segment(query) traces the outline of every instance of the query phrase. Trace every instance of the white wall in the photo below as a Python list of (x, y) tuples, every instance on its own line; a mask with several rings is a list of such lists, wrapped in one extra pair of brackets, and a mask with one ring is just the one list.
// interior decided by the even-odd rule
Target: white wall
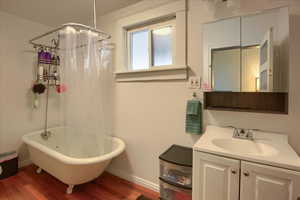
[[(134, 176), (133, 181), (138, 177), (154, 183), (158, 183), (159, 167), (158, 156), (172, 144), (174, 143), (187, 146), (192, 146), (199, 137), (186, 134), (184, 130), (186, 100), (191, 97), (193, 91), (187, 89), (187, 81), (165, 81), (161, 82), (148, 82), (116, 83), (114, 91), (114, 135), (125, 140), (127, 147), (126, 152), (112, 163), (110, 170), (124, 176)], [(290, 100), (289, 115), (258, 114), (254, 113), (231, 112), (219, 111), (205, 111), (205, 124), (228, 125), (249, 128), (255, 128), (272, 131), (285, 133), (289, 135), (291, 145), (300, 153), (300, 127), (298, 126), (300, 119), (300, 93), (298, 89), (299, 83), (300, 68), (297, 66), (300, 61), (297, 52), (300, 52), (300, 40), (299, 36), (300, 30), (300, 15), (291, 14), (291, 38), (290, 81)], [(205, 1), (199, 0), (188, 0), (188, 65), (190, 68), (189, 76), (201, 76), (202, 70), (202, 35), (203, 23), (222, 17), (254, 12), (261, 9), (272, 8), (278, 6), (287, 5), (288, 1), (268, 0), (255, 0), (251, 1), (245, 0), (241, 0), (241, 9), (226, 9), (220, 5), (215, 9)], [(118, 18), (139, 12), (139, 6), (143, 12), (147, 7), (151, 8), (163, 1), (142, 1), (144, 2), (98, 18), (98, 27), (112, 34), (114, 40), (116, 35), (115, 30), (115, 23)], [(116, 48), (120, 48), (121, 44), (117, 44)], [(291, 11), (296, 12), (295, 8)]]
[[(41, 108), (34, 110), (32, 108), (32, 95), (31, 88), (34, 78), (34, 68), (36, 65), (36, 54), (31, 45), (29, 45), (28, 40), (46, 31), (50, 28), (46, 26), (22, 19), (13, 15), (8, 14), (4, 12), (0, 12), (0, 89), (1, 93), (0, 98), (0, 153), (12, 150), (19, 150), (21, 163), (28, 160), (28, 156), (21, 140), (21, 136), (34, 130), (41, 129), (44, 125), (44, 109), (45, 100), (43, 97), (41, 104)], [(50, 122), (55, 123), (55, 118), (51, 117), (55, 111), (52, 111), (50, 117)], [(54, 102), (55, 101), (50, 101), (51, 106)]]

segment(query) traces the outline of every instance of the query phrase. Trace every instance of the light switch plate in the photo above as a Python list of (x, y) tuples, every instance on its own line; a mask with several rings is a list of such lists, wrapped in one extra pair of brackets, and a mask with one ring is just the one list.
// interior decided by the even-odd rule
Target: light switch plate
[(189, 78), (188, 87), (190, 89), (200, 89), (201, 87), (201, 78), (199, 77), (191, 77)]

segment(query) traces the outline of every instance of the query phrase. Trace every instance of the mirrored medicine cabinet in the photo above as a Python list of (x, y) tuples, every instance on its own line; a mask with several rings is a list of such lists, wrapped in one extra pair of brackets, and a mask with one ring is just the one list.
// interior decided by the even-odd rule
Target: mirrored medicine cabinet
[(202, 88), (205, 93), (205, 109), (226, 110), (277, 113), (287, 113), (288, 81), (289, 57), (289, 13), (287, 7), (281, 7), (254, 14), (219, 20), (204, 24), (203, 29), (203, 67)]

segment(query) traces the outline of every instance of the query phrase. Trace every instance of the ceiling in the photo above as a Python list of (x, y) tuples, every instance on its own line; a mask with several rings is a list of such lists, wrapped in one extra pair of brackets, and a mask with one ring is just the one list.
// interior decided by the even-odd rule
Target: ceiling
[[(61, 24), (69, 22), (82, 23), (90, 26), (93, 18), (93, 0), (0, 0), (0, 11), (2, 11), (43, 24), (55, 27)], [(127, 6), (135, 3), (142, 0), (96, 0), (97, 17), (110, 12)]]

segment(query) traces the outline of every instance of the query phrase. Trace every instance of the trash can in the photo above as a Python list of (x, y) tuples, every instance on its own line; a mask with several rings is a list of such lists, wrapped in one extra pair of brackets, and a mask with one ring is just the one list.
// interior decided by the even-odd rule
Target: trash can
[(7, 178), (14, 175), (18, 172), (18, 155), (16, 151), (11, 151), (13, 152), (8, 152), (0, 154), (0, 180), (6, 178)]

